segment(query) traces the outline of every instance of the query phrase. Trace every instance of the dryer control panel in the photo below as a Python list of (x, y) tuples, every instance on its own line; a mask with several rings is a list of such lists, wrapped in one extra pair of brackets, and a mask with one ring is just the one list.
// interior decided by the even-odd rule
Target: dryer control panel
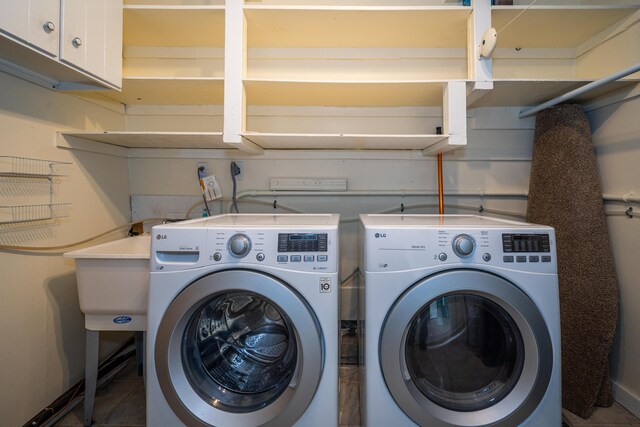
[(553, 229), (546, 227), (529, 228), (510, 228), (440, 227), (423, 228), (391, 227), (384, 228), (368, 227), (362, 231), (366, 248), (364, 264), (365, 271), (399, 271), (419, 268), (458, 265), (462, 267), (474, 265), (478, 266), (497, 267), (544, 273), (552, 273), (556, 270), (555, 249), (555, 238)]

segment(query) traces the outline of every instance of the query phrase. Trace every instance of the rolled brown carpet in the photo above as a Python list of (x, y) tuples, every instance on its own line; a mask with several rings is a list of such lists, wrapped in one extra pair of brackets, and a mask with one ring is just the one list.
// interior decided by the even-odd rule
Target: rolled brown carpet
[(609, 375), (608, 357), (615, 333), (618, 305), (616, 272), (608, 235), (597, 163), (594, 153), (588, 120), (580, 105), (560, 105), (537, 113), (536, 121), (527, 213), (527, 221), (552, 226), (556, 232), (561, 320), (562, 358), (562, 406), (583, 418), (590, 417), (594, 406), (609, 406), (613, 403)]

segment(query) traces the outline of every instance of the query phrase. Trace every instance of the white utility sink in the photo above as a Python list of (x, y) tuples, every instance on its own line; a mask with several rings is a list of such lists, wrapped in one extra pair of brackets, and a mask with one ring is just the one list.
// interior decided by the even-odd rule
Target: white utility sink
[(65, 257), (74, 258), (76, 263), (76, 273), (80, 307), (85, 315), (85, 328), (89, 330), (127, 330), (142, 331), (146, 330), (146, 322), (150, 249), (150, 236), (144, 235), (131, 237), (70, 252), (64, 254)]

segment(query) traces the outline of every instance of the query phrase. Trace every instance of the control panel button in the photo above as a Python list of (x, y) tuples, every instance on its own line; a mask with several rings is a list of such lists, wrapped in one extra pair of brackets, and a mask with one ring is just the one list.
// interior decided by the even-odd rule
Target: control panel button
[(265, 257), (264, 253), (259, 253), (256, 255), (256, 259), (261, 262), (262, 261), (264, 261)]
[(472, 236), (465, 234), (462, 234), (455, 236), (452, 242), (452, 246), (455, 254), (462, 258), (468, 257), (472, 254), (475, 249), (475, 240)]
[(551, 262), (551, 256), (542, 256), (541, 259), (542, 262)]
[(511, 255), (507, 256), (503, 256), (503, 262), (508, 263), (513, 263), (514, 261), (514, 256), (510, 256)]
[(489, 262), (491, 259), (491, 255), (489, 253), (485, 253), (482, 255), (482, 259), (486, 262)]
[(317, 261), (320, 262), (327, 262), (328, 260), (328, 256), (326, 255), (317, 255)]
[(304, 262), (313, 262), (315, 258), (314, 255), (304, 255)]
[(539, 262), (539, 256), (529, 256), (529, 262)]
[(221, 253), (217, 252), (215, 254), (214, 252), (213, 259), (216, 261), (220, 261), (222, 257)]
[(277, 258), (277, 262), (288, 262), (288, 256), (286, 255), (278, 255)]
[(293, 262), (301, 262), (301, 256), (299, 255), (291, 255), (290, 259), (292, 263)]
[(527, 261), (527, 257), (525, 256), (517, 256), (516, 258), (516, 262), (521, 263), (522, 263)]
[(237, 258), (242, 258), (248, 254), (251, 248), (251, 242), (248, 236), (241, 234), (235, 234), (230, 238), (228, 243), (228, 247), (232, 255)]
[(443, 252), (438, 255), (438, 259), (441, 261), (446, 261), (447, 259), (447, 254)]

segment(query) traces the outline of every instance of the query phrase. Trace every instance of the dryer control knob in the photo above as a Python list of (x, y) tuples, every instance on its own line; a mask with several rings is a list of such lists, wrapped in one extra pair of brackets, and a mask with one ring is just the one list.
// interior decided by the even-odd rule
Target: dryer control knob
[(473, 252), (475, 248), (475, 241), (473, 237), (469, 235), (465, 234), (461, 234), (456, 236), (453, 240), (452, 245), (454, 251), (459, 257), (464, 258), (469, 257)]
[(232, 255), (237, 258), (241, 258), (247, 255), (251, 248), (251, 242), (248, 236), (241, 234), (235, 234), (230, 238), (228, 243), (228, 247)]

